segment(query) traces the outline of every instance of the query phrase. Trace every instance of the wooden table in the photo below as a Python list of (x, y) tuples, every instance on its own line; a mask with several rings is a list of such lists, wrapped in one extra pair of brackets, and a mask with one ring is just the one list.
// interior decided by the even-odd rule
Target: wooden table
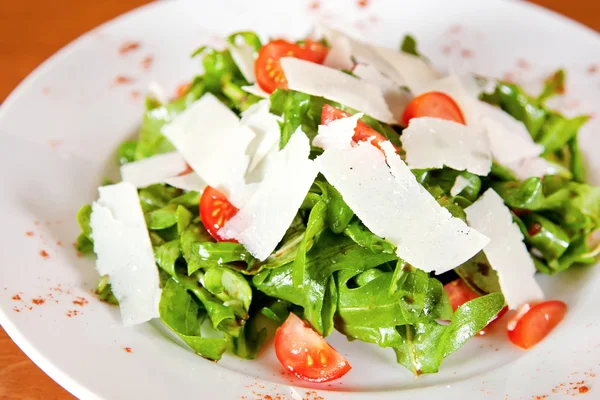
[[(81, 34), (118, 15), (148, 2), (148, 0), (105, 0), (99, 1), (59, 0), (50, 1), (38, 0), (4, 1), (0, 11), (0, 65), (2, 65), (2, 76), (0, 80), (0, 102), (4, 100), (11, 90), (38, 65), (56, 51)], [(69, 399), (73, 397), (54, 382), (30, 361), (0, 328), (0, 399)], [(533, 0), (533, 2), (547, 7), (600, 31), (600, 8), (597, 4), (597, 0)]]

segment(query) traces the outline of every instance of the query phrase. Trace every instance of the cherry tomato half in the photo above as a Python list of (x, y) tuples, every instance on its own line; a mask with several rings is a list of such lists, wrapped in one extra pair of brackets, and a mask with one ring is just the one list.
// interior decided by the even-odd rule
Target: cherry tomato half
[(287, 89), (287, 81), (280, 63), (281, 57), (293, 57), (302, 59), (316, 63), (322, 63), (327, 55), (328, 48), (320, 43), (307, 40), (303, 46), (283, 40), (274, 40), (261, 47), (255, 62), (255, 73), (258, 85), (269, 94), (278, 88)]
[(347, 373), (351, 368), (345, 358), (334, 349), (316, 332), (294, 314), (290, 313), (286, 321), (277, 330), (274, 344), (277, 358), (284, 367), (301, 379), (313, 382), (327, 382), (341, 377)]
[(425, 117), (431, 117), (443, 119), (465, 124), (465, 120), (462, 112), (460, 108), (452, 98), (441, 92), (427, 92), (416, 97), (410, 101), (402, 116), (402, 123), (406, 126), (412, 118)]
[(547, 336), (552, 329), (558, 325), (563, 318), (567, 310), (567, 306), (563, 301), (552, 300), (536, 304), (522, 316), (518, 320), (513, 330), (508, 330), (508, 337), (513, 344), (525, 349), (529, 349), (538, 343)]
[(453, 311), (456, 311), (457, 308), (463, 304), (478, 297), (478, 294), (473, 291), (461, 278), (455, 280), (444, 285), (444, 289), (448, 295)]
[[(370, 140), (372, 144), (378, 148), (380, 148), (380, 143), (388, 140), (387, 138), (365, 123), (359, 120), (354, 133), (353, 139), (355, 142), (366, 141)], [(332, 121), (344, 118), (350, 117), (350, 114), (329, 105), (325, 104), (322, 109), (321, 122), (322, 125), (326, 125)]]
[(209, 234), (218, 241), (223, 241), (236, 242), (235, 240), (222, 238), (218, 233), (219, 229), (223, 227), (239, 210), (231, 204), (223, 193), (209, 186), (206, 186), (200, 199), (199, 209), (202, 222)]

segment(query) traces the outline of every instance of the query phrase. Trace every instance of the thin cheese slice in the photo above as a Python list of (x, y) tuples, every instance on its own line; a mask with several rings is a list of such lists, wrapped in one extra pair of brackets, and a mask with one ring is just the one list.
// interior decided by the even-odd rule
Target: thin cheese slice
[(331, 43), (330, 41), (331, 47), (323, 63), (326, 66), (333, 68), (350, 70), (354, 67), (354, 63), (352, 59), (352, 54), (351, 41), (346, 37), (340, 36), (334, 38)]
[(267, 98), (271, 95), (265, 91), (257, 84), (255, 83), (256, 84), (245, 86), (243, 86), (240, 88), (248, 93), (255, 95), (262, 98)]
[(479, 102), (478, 107), (482, 116), (480, 122), (482, 126), (486, 129), (490, 142), (493, 156), (500, 164), (505, 165), (511, 164), (521, 160), (537, 157), (543, 150), (543, 146), (536, 144), (531, 137), (523, 123), (517, 120), (507, 113), (499, 108), (493, 106), (484, 102)]
[(413, 91), (438, 79), (438, 72), (421, 58), (416, 56), (395, 50), (383, 47), (374, 46), (373, 48), (378, 55), (394, 68), (404, 81), (410, 90)]
[(464, 189), (470, 185), (470, 181), (464, 177), (460, 175), (458, 175), (455, 180), (455, 182), (450, 191), (451, 196), (456, 196), (461, 193)]
[(270, 113), (270, 103), (269, 99), (265, 99), (251, 106), (241, 114), (241, 124), (248, 127), (254, 131), (255, 137), (249, 145), (246, 153), (252, 156), (248, 170), (250, 172), (256, 168), (263, 159), (275, 145), (279, 143), (280, 139), (280, 131), (279, 122), (282, 118)]
[(291, 57), (285, 57), (280, 60), (282, 68), (287, 79), (289, 89), (298, 91), (312, 95), (318, 96), (344, 104), (381, 121), (392, 124), (396, 122), (386, 103), (381, 89), (373, 85), (338, 70), (303, 60)]
[(199, 175), (194, 172), (172, 177), (164, 180), (163, 183), (165, 183), (176, 188), (188, 191), (193, 191), (202, 192), (206, 186), (206, 184)]
[(120, 170), (122, 180), (131, 183), (138, 188), (142, 188), (154, 184), (163, 182), (166, 178), (171, 178), (186, 170), (187, 164), (185, 160), (181, 154), (177, 152), (169, 152), (171, 153), (160, 154), (152, 157), (129, 163), (123, 165)]
[(510, 309), (514, 310), (523, 305), (544, 299), (543, 293), (534, 277), (536, 269), (523, 241), (523, 236), (518, 226), (514, 223), (510, 211), (505, 205), (501, 197), (492, 189), (488, 189), (475, 203), (465, 209), (469, 225), (488, 237), (492, 240), (483, 250), (492, 268), (497, 272), (501, 289)]
[(366, 64), (357, 64), (353, 71), (354, 74), (365, 81), (378, 87), (383, 91), (384, 98), (396, 121), (400, 121), (406, 107), (412, 98), (412, 95), (406, 90), (401, 88), (399, 84), (381, 73), (374, 67)]
[(266, 259), (274, 250), (285, 234), (317, 175), (318, 171), (313, 161), (309, 159), (310, 145), (308, 138), (299, 128), (292, 136), (285, 148), (279, 152), (267, 171), (263, 181), (259, 184), (253, 195), (240, 210), (219, 232), (222, 237), (237, 239), (255, 257), (260, 260)]
[(236, 115), (211, 94), (205, 94), (202, 98), (193, 103), (169, 124), (163, 127), (162, 131), (165, 135), (183, 156), (195, 172), (209, 185), (225, 193), (233, 204), (237, 206), (235, 198), (231, 197), (233, 189), (242, 184), (249, 162), (249, 155), (245, 153), (248, 146), (255, 136), (254, 132), (249, 128), (242, 125)]
[(227, 47), (235, 63), (244, 77), (249, 83), (253, 83), (257, 80), (255, 80), (254, 66), (255, 62), (254, 55), (255, 51), (254, 51), (253, 47), (244, 42), (236, 45), (227, 42)]
[(158, 269), (155, 263), (153, 250), (136, 188), (130, 183), (122, 182), (117, 184), (99, 188), (99, 200), (93, 203), (90, 222), (95, 251), (97, 255), (96, 269), (101, 276), (108, 275), (112, 290), (119, 302), (121, 315), (124, 325), (128, 326), (141, 323), (158, 317), (158, 305), (160, 298), (159, 278)]
[(554, 175), (558, 173), (560, 167), (552, 163), (541, 157), (532, 157), (534, 158), (520, 160), (506, 165), (514, 174), (517, 179), (522, 180), (532, 177), (542, 177), (546, 175)]
[(488, 140), (483, 130), (473, 126), (467, 126), (451, 121), (428, 117), (412, 118), (408, 127), (402, 133), (402, 145), (406, 152), (406, 162), (412, 169), (435, 168), (441, 169), (444, 165), (457, 170), (466, 170), (472, 173), (485, 176), (491, 171), (492, 157)]
[(368, 142), (360, 142), (354, 147), (347, 146), (340, 148), (337, 142), (331, 147), (327, 147), (322, 155), (315, 160), (321, 172), (326, 178), (342, 195), (345, 201), (367, 227), (372, 232), (388, 240), (397, 246), (397, 255), (416, 267), (429, 272), (443, 273), (466, 261), (483, 248), (490, 241), (484, 236), (470, 228), (461, 220), (454, 217), (444, 208), (417, 182), (415, 177), (397, 154), (392, 144), (386, 141), (380, 144), (386, 155)]

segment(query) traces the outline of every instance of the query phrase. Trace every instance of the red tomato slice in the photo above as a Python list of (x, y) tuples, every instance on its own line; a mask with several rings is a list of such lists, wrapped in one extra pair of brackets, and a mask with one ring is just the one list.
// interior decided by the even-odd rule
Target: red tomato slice
[[(353, 139), (355, 142), (366, 141), (370, 140), (372, 144), (378, 148), (380, 148), (380, 143), (388, 140), (387, 138), (365, 123), (359, 120), (354, 133)], [(351, 116), (352, 115), (329, 105), (325, 104), (322, 109), (321, 122), (322, 125), (326, 125), (333, 121)]]
[(351, 368), (345, 358), (334, 349), (316, 332), (294, 314), (290, 313), (286, 321), (276, 332), (274, 345), (277, 358), (284, 367), (301, 379), (313, 382), (327, 382), (341, 377), (347, 373)]
[(283, 40), (275, 40), (268, 43), (260, 49), (255, 64), (255, 73), (258, 85), (269, 94), (278, 88), (287, 89), (287, 81), (280, 64), (281, 57), (294, 57), (317, 63), (322, 63), (328, 51), (327, 47), (320, 43), (307, 40), (303, 46)]
[(410, 101), (402, 116), (402, 123), (406, 126), (412, 118), (423, 117), (431, 117), (443, 119), (465, 124), (465, 120), (462, 111), (453, 99), (447, 95), (441, 92), (427, 92), (416, 97)]
[(306, 60), (316, 63), (321, 64), (323, 63), (327, 55), (329, 50), (326, 46), (319, 42), (317, 42), (307, 39), (304, 43), (303, 47), (306, 51)]
[(444, 289), (448, 295), (453, 311), (456, 311), (457, 308), (463, 304), (478, 297), (478, 294), (473, 291), (461, 278), (444, 285)]
[(230, 220), (239, 210), (229, 202), (225, 195), (219, 191), (207, 185), (200, 199), (199, 209), (202, 222), (209, 234), (218, 241), (238, 242), (232, 239), (223, 239), (218, 233), (219, 229), (224, 226), (226, 222)]
[(531, 348), (545, 338), (552, 329), (558, 325), (563, 318), (567, 310), (566, 304), (561, 301), (554, 300), (543, 302), (535, 305), (522, 316), (518, 320), (513, 330), (508, 330), (508, 337), (512, 343), (522, 348), (527, 349)]

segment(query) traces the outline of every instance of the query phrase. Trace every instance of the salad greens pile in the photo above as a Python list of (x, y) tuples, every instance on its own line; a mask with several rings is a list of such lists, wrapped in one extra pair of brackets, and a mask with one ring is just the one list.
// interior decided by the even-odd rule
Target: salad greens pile
[[(352, 340), (359, 340), (392, 349), (396, 353), (397, 361), (415, 374), (437, 372), (442, 361), (488, 324), (505, 305), (497, 277), (482, 252), (448, 274), (436, 278), (406, 263), (395, 254), (395, 246), (370, 232), (353, 213), (337, 190), (322, 177), (318, 176), (278, 248), (263, 262), (252, 257), (241, 244), (215, 241), (206, 231), (200, 219), (198, 208), (200, 193), (183, 191), (164, 184), (154, 185), (138, 190), (161, 279), (162, 292), (159, 308), (161, 320), (198, 354), (216, 361), (228, 350), (241, 357), (251, 359), (257, 355), (268, 333), (259, 320), (265, 317), (280, 325), (291, 311), (305, 320), (325, 338), (336, 329)], [(600, 188), (584, 184), (585, 174), (576, 134), (588, 117), (567, 118), (545, 106), (546, 99), (562, 92), (565, 75), (561, 70), (550, 79), (537, 97), (531, 96), (512, 83), (498, 81), (492, 94), (482, 94), (482, 100), (500, 107), (525, 125), (534, 140), (544, 147), (543, 157), (556, 166), (557, 174), (518, 181), (506, 167), (495, 164), (490, 175), (483, 177), (449, 168), (413, 171), (419, 182), (456, 217), (466, 220), (464, 209), (475, 201), (487, 188), (493, 187), (511, 209), (539, 272), (550, 275), (565, 271), (575, 265), (592, 263), (600, 248), (591, 243), (590, 236), (600, 225)], [(166, 104), (149, 97), (137, 140), (123, 142), (118, 151), (118, 160), (123, 164), (174, 150), (173, 146), (161, 133), (161, 128), (205, 93), (211, 93), (238, 114), (261, 99), (240, 89), (247, 84), (228, 51), (202, 47), (192, 55), (201, 59), (204, 74), (196, 77), (182, 96)], [(357, 111), (340, 104), (296, 91), (278, 89), (270, 96), (271, 112), (282, 117), (280, 146), (284, 147), (299, 125), (311, 140), (316, 135), (324, 103), (352, 113)], [(459, 276), (480, 296), (453, 311), (442, 284)], [(93, 253), (93, 241), (90, 226), (91, 206), (85, 205), (76, 216), (82, 231), (77, 241), (77, 250), (82, 253)], [(401, 148), (401, 130), (364, 115), (363, 121)], [(103, 301), (117, 304), (105, 275), (98, 284), (97, 294)], [(243, 39), (257, 51), (262, 43), (253, 32), (241, 32), (228, 37), (228, 41)], [(470, 182), (458, 196), (451, 196), (450, 189), (459, 174)], [(415, 39), (408, 37), (401, 50), (417, 55)], [(313, 147), (313, 157), (322, 151)]]

